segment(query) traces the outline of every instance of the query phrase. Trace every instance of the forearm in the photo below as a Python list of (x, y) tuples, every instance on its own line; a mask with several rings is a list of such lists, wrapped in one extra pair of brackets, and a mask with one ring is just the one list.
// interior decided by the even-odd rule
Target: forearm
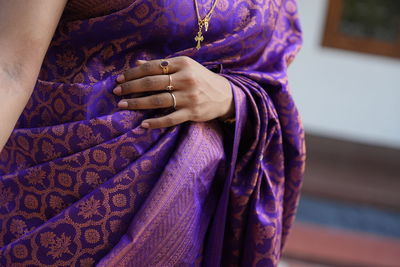
[(4, 68), (3, 71), (0, 71), (0, 151), (1, 151), (13, 129), (29, 98), (31, 94), (34, 85), (34, 81), (26, 81), (25, 83), (11, 79), (9, 74), (5, 73)]
[(67, 0), (37, 0), (33, 1), (19, 0), (0, 0), (0, 150), (2, 149), (26, 104), (31, 94), (47, 49), (58, 23)]

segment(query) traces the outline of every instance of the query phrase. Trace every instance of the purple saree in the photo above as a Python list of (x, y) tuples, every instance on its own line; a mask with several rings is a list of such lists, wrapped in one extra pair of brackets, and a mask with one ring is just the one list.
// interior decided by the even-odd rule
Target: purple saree
[[(83, 16), (84, 12), (90, 10), (90, 1), (70, 1), (55, 34), (45, 59), (33, 94), (0, 157), (0, 266), (276, 266), (286, 237), (294, 219), (304, 167), (305, 152), (302, 126), (288, 88), (286, 69), (300, 47), (301, 39), (295, 0), (219, 0), (203, 45), (199, 51), (195, 49), (196, 17), (192, 0), (156, 0), (102, 1), (107, 11)], [(121, 111), (115, 107), (120, 98), (112, 94), (116, 75), (133, 66), (136, 59), (153, 59), (180, 56), (188, 56), (226, 77), (231, 82), (236, 108), (236, 125), (227, 126), (215, 121), (203, 123), (187, 123), (166, 129), (148, 130), (139, 127), (142, 120), (168, 111)], [(211, 7), (212, 0), (199, 1), (202, 16)]]

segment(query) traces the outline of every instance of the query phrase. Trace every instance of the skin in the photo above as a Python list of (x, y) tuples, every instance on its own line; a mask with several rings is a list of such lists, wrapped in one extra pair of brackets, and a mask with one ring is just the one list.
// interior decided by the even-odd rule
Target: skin
[(0, 0), (0, 151), (1, 151), (31, 95), (45, 54), (67, 1), (65, 0), (37, 0), (33, 1), (21, 0)]
[[(234, 113), (233, 95), (230, 84), (227, 79), (209, 70), (194, 60), (188, 57), (183, 56), (168, 59), (169, 64), (168, 67), (172, 80), (173, 90), (177, 102), (176, 110), (166, 116), (144, 120), (141, 125), (143, 128), (160, 128), (173, 126), (188, 121), (203, 122), (219, 118), (223, 119), (233, 117)], [(157, 92), (151, 96), (128, 98), (120, 101), (117, 106), (123, 109), (137, 110), (150, 109), (169, 108), (173, 106), (173, 100), (170, 94), (165, 91), (169, 83), (169, 79), (168, 75), (164, 75), (160, 66), (161, 60), (146, 61), (140, 60), (137, 62), (138, 66), (130, 69), (116, 79), (120, 84), (112, 91), (117, 95), (122, 96), (130, 94), (150, 92)]]

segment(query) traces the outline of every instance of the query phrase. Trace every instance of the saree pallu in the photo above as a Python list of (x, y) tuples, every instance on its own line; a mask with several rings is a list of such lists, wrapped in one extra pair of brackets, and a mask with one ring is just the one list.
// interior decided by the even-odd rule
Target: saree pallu
[[(289, 91), (286, 69), (300, 48), (301, 36), (295, 0), (219, 0), (201, 49), (196, 51), (197, 18), (192, 0), (137, 0), (97, 17), (79, 19), (63, 16), (49, 48), (33, 93), (0, 157), (0, 266), (276, 266), (296, 211), (304, 168), (305, 153), (303, 131), (295, 105)], [(171, 128), (148, 130), (140, 127), (141, 120), (167, 113), (172, 110), (124, 111), (115, 108), (121, 98), (112, 94), (116, 76), (135, 65), (135, 60), (167, 58), (186, 55), (228, 79), (233, 90), (237, 123), (231, 126), (215, 121), (200, 123), (188, 122)], [(203, 13), (210, 9), (213, 1), (199, 1)]]

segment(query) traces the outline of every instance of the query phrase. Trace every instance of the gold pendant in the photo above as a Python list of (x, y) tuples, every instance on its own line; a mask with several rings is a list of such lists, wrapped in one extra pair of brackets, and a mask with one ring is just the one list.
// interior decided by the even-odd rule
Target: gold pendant
[(201, 43), (204, 39), (203, 35), (202, 34), (202, 30), (200, 27), (196, 37), (195, 36), (195, 40), (197, 43), (196, 49), (197, 47), (198, 51), (201, 47)]
[(218, 0), (212, 0), (214, 1), (212, 6), (208, 13), (207, 13), (203, 19), (201, 19), (201, 15), (200, 17), (197, 1), (198, 0), (194, 0), (194, 2), (197, 18), (199, 30), (197, 34), (194, 38), (197, 43), (196, 48), (199, 50), (201, 47), (201, 42), (205, 41), (204, 40), (203, 31), (203, 26), (204, 28), (204, 32), (207, 32), (209, 28), (210, 24), (210, 20), (213, 12), (218, 2)]
[(204, 19), (204, 25), (206, 33), (207, 32), (209, 27), (209, 19), (207, 18)]

